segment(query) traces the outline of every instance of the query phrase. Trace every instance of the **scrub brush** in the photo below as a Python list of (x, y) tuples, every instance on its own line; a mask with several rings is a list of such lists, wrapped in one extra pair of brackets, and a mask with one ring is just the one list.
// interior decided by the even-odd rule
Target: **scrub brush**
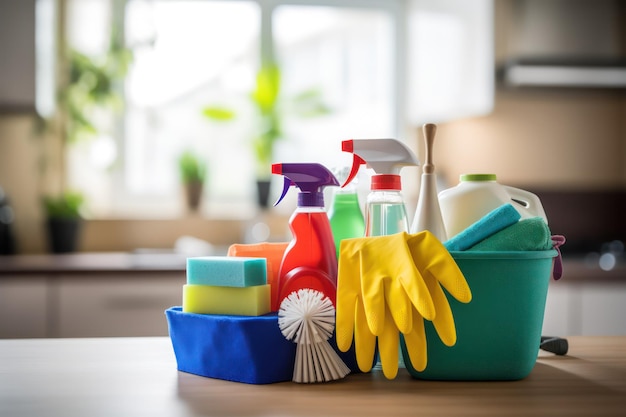
[(437, 179), (432, 154), (437, 126), (431, 123), (423, 125), (423, 133), (425, 141), (425, 146), (426, 156), (421, 179), (421, 184), (416, 212), (413, 221), (411, 229), (412, 234), (425, 230), (429, 231), (442, 242), (447, 241), (447, 236), (440, 208), (437, 189)]
[(300, 383), (326, 382), (343, 378), (350, 373), (349, 369), (328, 342), (333, 333), (335, 325), (335, 309), (330, 299), (320, 292), (312, 289), (302, 289), (293, 292), (282, 301), (278, 314), (278, 324), (283, 335), (297, 344), (293, 376), (293, 381)]

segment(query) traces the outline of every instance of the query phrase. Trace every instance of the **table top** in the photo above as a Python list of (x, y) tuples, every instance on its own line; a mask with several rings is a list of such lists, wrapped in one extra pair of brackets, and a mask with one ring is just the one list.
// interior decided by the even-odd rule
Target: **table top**
[[(52, 276), (60, 274), (66, 276), (71, 275), (85, 277), (92, 275), (116, 273), (121, 272), (144, 273), (149, 276), (158, 273), (185, 272), (187, 255), (169, 250), (146, 249), (132, 252), (81, 252), (61, 254), (38, 254), (0, 255), (0, 279), (7, 278), (34, 276), (45, 274)], [(626, 283), (626, 262), (620, 261), (612, 268), (608, 270), (602, 270), (598, 265), (597, 259), (588, 259), (582, 256), (563, 258), (564, 275), (561, 281), (550, 280), (552, 285), (596, 283)], [(225, 255), (228, 249), (224, 247), (215, 247), (215, 255)]]
[(528, 377), (519, 381), (425, 381), (412, 379), (404, 369), (395, 380), (386, 380), (378, 370), (368, 374), (353, 374), (342, 380), (323, 384), (298, 384), (291, 382), (263, 385), (251, 385), (207, 378), (177, 371), (174, 353), (169, 338), (22, 339), (0, 340), (0, 416), (65, 416), (151, 416), (330, 416), (409, 416), (422, 415), (531, 416), (554, 415), (575, 416), (626, 416), (626, 336), (602, 337), (568, 337), (570, 348), (567, 356), (557, 356), (541, 351), (534, 369)]
[(160, 272), (176, 272), (185, 271), (187, 257), (183, 254), (167, 251), (154, 251), (148, 252), (95, 252), (55, 254), (6, 255), (0, 257), (0, 277), (5, 276), (24, 274), (52, 274), (56, 273), (73, 274), (123, 272), (145, 272), (149, 273)]

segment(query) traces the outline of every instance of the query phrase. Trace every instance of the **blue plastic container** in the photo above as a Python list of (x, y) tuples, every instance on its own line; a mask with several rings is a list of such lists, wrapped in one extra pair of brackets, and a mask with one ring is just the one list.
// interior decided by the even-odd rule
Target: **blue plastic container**
[(535, 365), (539, 348), (548, 286), (552, 271), (553, 259), (558, 253), (554, 250), (541, 251), (511, 252), (488, 252), (468, 251), (451, 253), (464, 275), (472, 292), (472, 302), (463, 305), (448, 295), (449, 302), (454, 316), (457, 333), (457, 343), (451, 347), (445, 346), (440, 340), (431, 322), (425, 321), (428, 363), (424, 371), (419, 372), (412, 367), (403, 339), (401, 343), (402, 351), (407, 370), (414, 378), (433, 380), (516, 380), (525, 378)]
[[(199, 314), (183, 312), (179, 305), (166, 310), (169, 332), (176, 358), (178, 370), (206, 377), (252, 384), (267, 384), (292, 380), (297, 345), (283, 336), (278, 325), (278, 316), (276, 312), (260, 316), (244, 316)], [(347, 366), (354, 372), (359, 372), (354, 347), (347, 352), (339, 352), (334, 335), (329, 342)]]
[(172, 307), (165, 311), (168, 322), (169, 332), (177, 362), (178, 370), (202, 376), (252, 384), (264, 384), (292, 380), (296, 345), (283, 336), (278, 326), (278, 317), (276, 313), (259, 316), (208, 315), (182, 312), (181, 307)]

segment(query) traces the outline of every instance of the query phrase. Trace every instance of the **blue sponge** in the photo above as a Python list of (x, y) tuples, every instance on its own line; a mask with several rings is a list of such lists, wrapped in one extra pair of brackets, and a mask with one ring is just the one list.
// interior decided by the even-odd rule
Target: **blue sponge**
[(208, 256), (206, 257), (196, 257), (188, 258), (186, 267), (187, 275), (187, 283), (193, 285), (219, 286), (230, 287), (247, 287), (267, 284), (267, 264), (265, 258), (240, 257), (218, 256)]

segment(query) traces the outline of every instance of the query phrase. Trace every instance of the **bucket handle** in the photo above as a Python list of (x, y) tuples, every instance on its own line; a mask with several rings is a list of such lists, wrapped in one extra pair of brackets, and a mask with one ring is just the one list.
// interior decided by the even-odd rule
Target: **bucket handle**
[(565, 237), (561, 235), (552, 235), (551, 238), (553, 244), (553, 248), (557, 251), (557, 256), (554, 263), (553, 270), (553, 276), (554, 280), (559, 280), (562, 276), (563, 271), (562, 262), (562, 257), (561, 253), (560, 248), (566, 241)]

